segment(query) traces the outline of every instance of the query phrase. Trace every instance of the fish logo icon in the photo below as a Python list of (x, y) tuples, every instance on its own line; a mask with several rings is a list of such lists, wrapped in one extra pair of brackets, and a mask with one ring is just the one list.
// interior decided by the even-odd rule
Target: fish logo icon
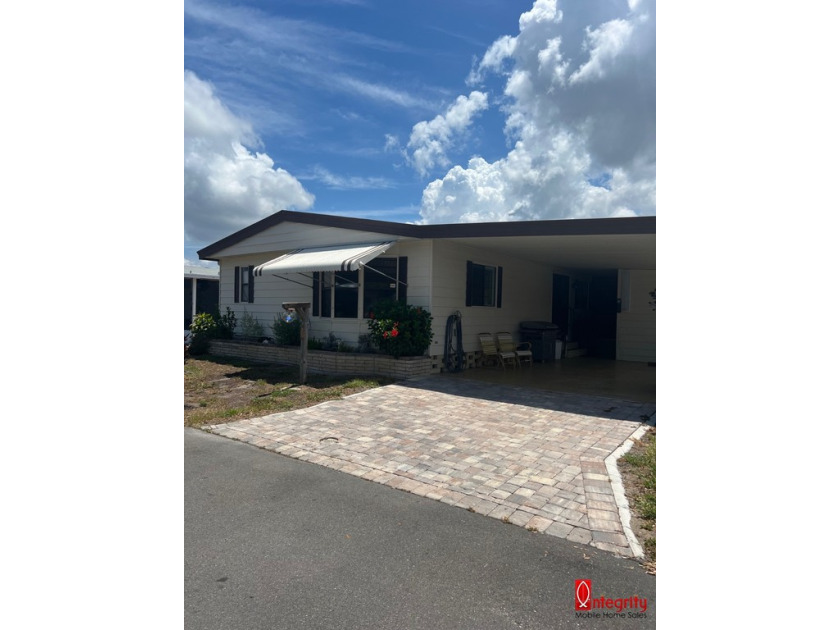
[(591, 586), (591, 579), (579, 579), (575, 581), (575, 610), (579, 610), (588, 611), (592, 609)]

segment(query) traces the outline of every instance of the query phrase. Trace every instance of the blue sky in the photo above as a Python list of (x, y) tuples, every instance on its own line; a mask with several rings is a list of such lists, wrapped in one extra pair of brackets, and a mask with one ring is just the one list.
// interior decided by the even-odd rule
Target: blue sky
[(655, 127), (655, 4), (649, 1), (479, 0), (400, 2), (380, 0), (296, 0), (280, 2), (184, 0), (185, 175), (185, 261), (197, 261), (196, 250), (275, 211), (286, 209), (404, 222), (445, 223), (643, 215), (655, 214), (656, 178)]

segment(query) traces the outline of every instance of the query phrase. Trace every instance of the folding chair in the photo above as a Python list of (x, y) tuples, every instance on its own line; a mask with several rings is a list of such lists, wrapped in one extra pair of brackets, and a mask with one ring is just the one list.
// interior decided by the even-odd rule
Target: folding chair
[(504, 370), (506, 363), (516, 366), (517, 361), (515, 352), (505, 351), (501, 351), (497, 346), (496, 342), (490, 333), (479, 333), (479, 338), (481, 345), (482, 354), (485, 362), (491, 361), (499, 364)]
[(522, 361), (528, 361), (532, 366), (533, 360), (530, 342), (523, 342), (517, 345), (514, 341), (512, 335), (508, 332), (501, 332), (496, 334), (497, 343), (498, 347), (501, 352), (510, 353), (514, 354), (517, 365), (521, 365)]

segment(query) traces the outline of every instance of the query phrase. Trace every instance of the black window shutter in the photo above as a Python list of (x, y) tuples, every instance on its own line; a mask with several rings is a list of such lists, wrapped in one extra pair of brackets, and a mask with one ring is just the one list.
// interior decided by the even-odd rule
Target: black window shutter
[[(254, 266), (252, 265), (248, 267), (248, 277), (249, 289), (248, 302), (253, 304), (255, 294), (254, 271)], [(500, 270), (501, 273), (501, 267)]]
[(236, 265), (235, 269), (234, 288), (234, 302), (239, 304), (240, 300), (240, 267)]
[(502, 277), (503, 269), (501, 266), (497, 268), (497, 308), (502, 308)]
[(472, 261), (467, 261), (466, 289), (466, 295), (465, 306), (472, 306), (472, 287), (473, 265)]
[(398, 259), (398, 271), (397, 294), (398, 301), (403, 304), (407, 303), (407, 256), (400, 256)]
[(313, 316), (320, 316), (320, 272), (313, 272), (312, 276), (313, 282), (312, 307), (312, 312)]

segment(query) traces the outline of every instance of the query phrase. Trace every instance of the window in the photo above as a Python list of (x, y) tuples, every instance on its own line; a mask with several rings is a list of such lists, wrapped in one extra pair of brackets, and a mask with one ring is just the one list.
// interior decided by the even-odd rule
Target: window
[(502, 267), (489, 266), (467, 261), (466, 296), (466, 306), (485, 306), (501, 308), (502, 304)]
[(355, 271), (338, 271), (333, 274), (335, 279), (334, 286), (334, 317), (339, 318), (358, 318), (359, 278), (359, 270)]
[[(363, 311), (363, 317), (367, 317), (374, 303), (383, 298), (392, 298), (406, 303), (406, 293), (407, 257), (373, 259), (359, 271), (314, 272), (312, 278), (312, 316), (344, 318), (358, 318), (359, 298), (361, 292)], [(364, 287), (360, 293), (360, 283)]]
[(363, 311), (365, 318), (371, 311), (373, 306), (378, 300), (386, 298), (397, 299), (397, 258), (378, 258), (369, 262), (365, 269), (364, 276)]
[(313, 272), (313, 296), (312, 300), (313, 308), (312, 312), (313, 316), (331, 317), (332, 311), (331, 301), (333, 276), (331, 272)]
[(235, 267), (234, 272), (234, 303), (245, 302), (254, 303), (254, 273), (253, 275), (254, 265), (251, 266)]
[(240, 302), (251, 302), (251, 279), (248, 268), (240, 268), (241, 275), (240, 286)]

